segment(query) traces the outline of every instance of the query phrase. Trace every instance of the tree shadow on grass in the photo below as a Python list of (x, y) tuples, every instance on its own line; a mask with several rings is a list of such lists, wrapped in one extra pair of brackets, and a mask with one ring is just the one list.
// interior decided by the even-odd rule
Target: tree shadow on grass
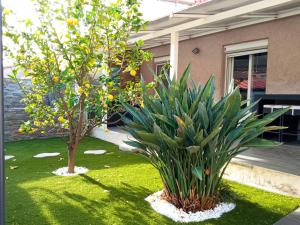
[[(111, 186), (108, 186), (84, 174), (82, 176), (86, 181), (103, 189), (110, 190), (108, 198), (109, 202), (114, 201), (127, 202), (127, 207), (120, 205), (114, 206), (114, 215), (120, 219), (122, 224), (138, 225), (143, 224), (180, 224), (156, 213), (144, 199), (153, 192), (145, 187), (134, 187), (126, 183), (122, 183), (122, 187), (117, 189)], [(235, 203), (237, 204), (236, 208), (232, 211), (223, 215), (220, 219), (213, 219), (202, 222), (191, 223), (189, 224), (206, 225), (271, 225), (282, 217), (283, 215), (266, 209), (259, 205), (246, 200), (243, 196), (237, 196)]]
[[(98, 181), (87, 175), (83, 174), (79, 176), (84, 178), (87, 182), (100, 188), (108, 191), (108, 195), (104, 201), (106, 204), (109, 203), (115, 202), (115, 203), (111, 212), (115, 218), (118, 218), (118, 224), (128, 224), (132, 225), (151, 224), (169, 224), (170, 220), (164, 217), (156, 215), (156, 214), (151, 208), (148, 202), (147, 203), (144, 199), (154, 191), (141, 186), (136, 187), (122, 181), (120, 186), (116, 188), (116, 187), (104, 184)], [(156, 221), (155, 223), (151, 223), (150, 220)]]
[[(33, 220), (39, 221), (39, 225), (53, 225), (43, 213), (41, 208), (38, 204), (33, 201), (28, 191), (21, 188), (17, 185), (15, 186), (14, 187), (12, 191), (6, 192), (6, 224), (17, 225), (31, 225)], [(22, 202), (17, 200), (22, 199)]]
[[(95, 191), (104, 190), (110, 191), (98, 198), (92, 198), (77, 191), (72, 191), (67, 188), (64, 192), (58, 193), (48, 188), (23, 188), (17, 185), (14, 186), (15, 190), (10, 195), (8, 199), (9, 203), (10, 211), (22, 209), (22, 214), (18, 213), (19, 218), (15, 218), (11, 215), (7, 223), (13, 225), (83, 225), (148, 225), (155, 225), (159, 224), (166, 225), (178, 224), (167, 218), (156, 213), (145, 200), (143, 199), (154, 191), (142, 186), (133, 186), (127, 183), (122, 182), (118, 187), (102, 183), (83, 173), (81, 176), (86, 183), (97, 187), (99, 190), (90, 188)], [(214, 219), (197, 223), (190, 223), (195, 225), (270, 225), (279, 220), (282, 215), (278, 213), (268, 210), (255, 203), (248, 201), (242, 196), (238, 196), (237, 202), (237, 207), (232, 211), (223, 215), (220, 219)], [(45, 197), (37, 203), (33, 198), (36, 193)], [(22, 202), (13, 202), (14, 195), (18, 195), (18, 199), (22, 199)]]
[[(97, 185), (98, 190), (91, 187), (91, 190), (99, 191), (104, 190), (109, 190), (106, 194), (93, 198), (84, 194), (80, 194), (80, 191), (70, 189), (66, 186), (65, 191), (58, 193), (54, 191), (49, 187), (45, 188), (40, 186), (36, 187), (24, 187), (17, 185), (13, 185), (14, 192), (18, 194), (18, 198), (23, 200), (19, 203), (13, 201), (13, 195), (8, 199), (10, 207), (10, 213), (15, 210), (18, 211), (16, 219), (12, 214), (9, 215), (7, 224), (14, 225), (91, 225), (131, 224), (133, 225), (150, 224), (146, 220), (147, 214), (151, 214), (152, 210), (147, 205), (147, 203), (142, 199), (152, 191), (143, 187), (135, 187), (122, 182), (121, 188), (103, 184), (86, 175), (82, 175), (83, 179), (88, 184)], [(162, 219), (163, 222), (168, 219)]]
[[(31, 207), (26, 209), (31, 212), (29, 214), (32, 218), (28, 220), (25, 215), (17, 220), (10, 221), (13, 222), (7, 224), (30, 225), (85, 225), (87, 224), (91, 225), (106, 224), (103, 220), (104, 217), (99, 215), (97, 211), (102, 207), (102, 203), (89, 199), (81, 195), (75, 194), (71, 194), (67, 192), (63, 195), (57, 193), (51, 190), (44, 188), (40, 188), (30, 189), (30, 188), (25, 190), (28, 192), (38, 192), (43, 195), (51, 197), (51, 199), (44, 199), (38, 203), (39, 214), (34, 212)], [(30, 206), (35, 201), (31, 198), (27, 198), (23, 201), (26, 201), (26, 206)], [(73, 199), (69, 198), (68, 195), (77, 196)], [(18, 192), (21, 190), (23, 189), (19, 189)], [(77, 202), (81, 204), (76, 204)], [(45, 216), (41, 215), (44, 214)]]

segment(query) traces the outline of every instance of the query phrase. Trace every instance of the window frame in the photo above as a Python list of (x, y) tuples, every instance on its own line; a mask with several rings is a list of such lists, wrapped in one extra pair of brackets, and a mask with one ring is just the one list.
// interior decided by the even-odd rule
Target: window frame
[[(249, 100), (251, 99), (252, 89), (253, 57), (255, 54), (262, 53), (267, 53), (268, 55), (268, 40), (258, 40), (260, 41), (256, 41), (236, 44), (230, 45), (224, 47), (225, 51), (225, 72), (224, 77), (225, 75), (224, 90), (224, 94), (227, 94), (234, 90), (234, 81), (233, 77), (234, 63), (234, 57), (249, 55), (248, 76), (248, 84), (247, 99)], [(248, 101), (248, 104), (250, 104), (250, 101)]]
[(159, 74), (158, 73), (158, 66), (164, 66), (164, 65), (169, 63), (171, 61), (167, 61), (163, 62), (157, 63), (155, 65), (155, 73), (158, 77)]

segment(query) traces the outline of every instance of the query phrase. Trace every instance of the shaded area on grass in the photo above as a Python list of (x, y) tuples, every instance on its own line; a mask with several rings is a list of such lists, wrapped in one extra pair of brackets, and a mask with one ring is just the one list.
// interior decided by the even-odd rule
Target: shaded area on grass
[[(174, 222), (154, 212), (144, 198), (163, 188), (157, 171), (142, 157), (131, 153), (117, 151), (117, 146), (97, 139), (89, 138), (84, 139), (80, 145), (77, 155), (77, 165), (87, 167), (90, 171), (86, 174), (74, 177), (60, 177), (50, 174), (53, 170), (66, 165), (67, 160), (64, 140), (59, 138), (52, 138), (45, 140), (35, 140), (12, 142), (6, 144), (6, 152), (16, 156), (16, 161), (6, 161), (7, 178), (6, 182), (7, 188), (7, 224), (16, 225), (30, 225), (34, 224), (43, 225), (71, 225), (127, 224), (131, 225), (150, 224), (175, 224)], [(191, 223), (202, 225), (238, 225), (242, 224), (253, 225), (271, 225), (282, 217), (290, 212), (300, 204), (300, 200), (267, 192), (230, 182), (226, 182), (238, 196), (236, 200), (237, 206), (232, 212), (225, 214), (218, 220), (211, 220), (200, 223)], [(42, 152), (55, 152), (55, 151), (63, 153), (61, 157), (38, 159), (32, 157), (36, 154)], [(83, 152), (87, 149), (104, 149), (108, 151), (106, 155), (84, 155)], [(19, 166), (12, 171), (9, 166)]]

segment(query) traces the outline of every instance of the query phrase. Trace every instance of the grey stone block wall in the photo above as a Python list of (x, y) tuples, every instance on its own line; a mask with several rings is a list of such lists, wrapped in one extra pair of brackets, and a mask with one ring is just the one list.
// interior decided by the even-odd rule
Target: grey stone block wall
[(23, 96), (18, 85), (14, 83), (11, 79), (5, 77), (4, 82), (4, 137), (5, 141), (15, 140), (20, 139), (22, 135), (18, 134), (18, 128), (19, 128), (22, 121), (26, 121), (27, 117), (28, 118), (23, 109), (24, 108), (24, 104), (22, 104), (20, 100), (21, 100)]
[[(4, 137), (5, 141), (19, 140), (24, 139), (41, 138), (59, 136), (54, 133), (50, 135), (48, 134), (44, 136), (38, 135), (30, 135), (18, 134), (18, 130), (22, 122), (28, 120), (28, 115), (24, 111), (24, 105), (21, 101), (23, 95), (20, 90), (19, 85), (15, 83), (9, 78), (5, 78), (4, 81)], [(26, 85), (30, 84), (30, 80), (23, 80), (22, 82)]]

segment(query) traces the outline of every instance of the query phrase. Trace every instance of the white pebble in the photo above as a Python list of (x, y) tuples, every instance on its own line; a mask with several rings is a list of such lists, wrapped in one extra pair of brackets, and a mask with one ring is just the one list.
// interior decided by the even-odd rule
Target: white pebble
[(64, 167), (60, 168), (52, 172), (54, 174), (60, 176), (74, 176), (79, 174), (83, 174), (88, 172), (88, 169), (84, 167), (75, 167), (74, 172), (75, 173), (68, 173), (68, 167)]
[(185, 212), (181, 209), (176, 208), (175, 206), (167, 201), (162, 199), (161, 196), (163, 192), (159, 191), (147, 197), (145, 200), (150, 203), (151, 207), (157, 212), (171, 219), (176, 222), (188, 223), (189, 222), (198, 222), (210, 219), (214, 219), (219, 218), (221, 217), (223, 213), (226, 213), (234, 209), (236, 205), (232, 203), (221, 203), (219, 204), (213, 209), (203, 211), (195, 212), (196, 213), (190, 212)]

